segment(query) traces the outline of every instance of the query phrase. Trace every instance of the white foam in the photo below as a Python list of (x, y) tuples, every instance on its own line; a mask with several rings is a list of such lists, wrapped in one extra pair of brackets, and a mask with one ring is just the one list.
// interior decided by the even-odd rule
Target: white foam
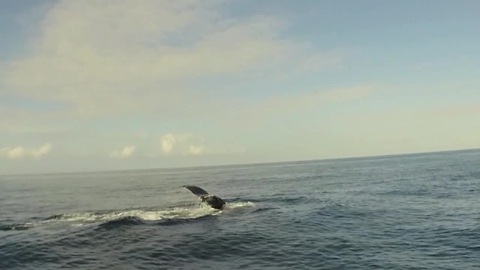
[(249, 207), (253, 207), (256, 205), (252, 202), (235, 202), (233, 203), (227, 203), (225, 209), (231, 209), (242, 208)]
[(37, 223), (27, 223), (31, 227), (40, 225), (61, 226), (82, 227), (91, 224), (95, 224), (102, 223), (128, 217), (132, 217), (147, 221), (156, 221), (164, 219), (193, 219), (203, 217), (209, 215), (218, 215), (228, 210), (255, 206), (255, 204), (251, 202), (235, 202), (231, 203), (227, 203), (223, 210), (214, 209), (206, 204), (200, 204), (200, 206), (180, 207), (162, 210), (148, 210), (134, 209), (122, 211), (116, 211), (101, 213), (89, 212), (65, 214)]
[(89, 212), (66, 214), (41, 222), (44, 224), (61, 224), (70, 223), (70, 225), (79, 227), (91, 223), (101, 223), (119, 219), (128, 217), (132, 217), (148, 221), (155, 221), (165, 219), (186, 219), (197, 218), (209, 215), (215, 215), (221, 213), (221, 211), (208, 207), (200, 206), (202, 207), (182, 208), (174, 208), (166, 210), (146, 210), (136, 209), (123, 211), (102, 213), (93, 213)]

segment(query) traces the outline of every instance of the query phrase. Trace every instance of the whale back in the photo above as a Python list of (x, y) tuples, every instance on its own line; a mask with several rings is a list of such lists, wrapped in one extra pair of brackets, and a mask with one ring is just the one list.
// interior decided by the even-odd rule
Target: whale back
[(212, 195), (208, 195), (210, 196), (202, 196), (202, 201), (207, 203), (212, 207), (216, 209), (221, 209), (224, 207), (225, 203), (225, 201), (219, 197)]
[(191, 186), (185, 185), (187, 186), (182, 186), (188, 189), (195, 195), (201, 198), (202, 202), (205, 202), (213, 208), (218, 209), (222, 209), (225, 205), (225, 201), (219, 197), (217, 196), (208, 194), (208, 192), (201, 188), (196, 186)]

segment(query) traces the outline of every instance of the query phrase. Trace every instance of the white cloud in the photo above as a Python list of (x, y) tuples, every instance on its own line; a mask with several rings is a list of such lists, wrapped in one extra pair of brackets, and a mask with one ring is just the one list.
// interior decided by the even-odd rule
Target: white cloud
[[(209, 0), (195, 1), (158, 1), (154, 0), (134, 1), (123, 0), (107, 1), (60, 1), (49, 10), (41, 24), (37, 38), (32, 41), (32, 53), (8, 64), (4, 72), (0, 72), (0, 78), (6, 85), (2, 91), (8, 91), (12, 94), (66, 103), (77, 116), (107, 115), (128, 112), (155, 110), (174, 113), (186, 110), (178, 104), (201, 102), (196, 92), (205, 90), (189, 84), (189, 80), (200, 78), (213, 78), (227, 74), (236, 75), (262, 70), (292, 69), (295, 64), (300, 66), (314, 55), (311, 48), (301, 42), (295, 43), (280, 37), (285, 23), (271, 16), (254, 15), (249, 17), (233, 18), (222, 15), (221, 10), (224, 1)], [(314, 57), (307, 66), (314, 68), (337, 64), (339, 57), (328, 54)], [(195, 111), (203, 111), (210, 104), (203, 100), (203, 104), (196, 105)]]
[(39, 159), (50, 153), (52, 146), (49, 142), (37, 148), (26, 148), (21, 146), (11, 147), (5, 147), (0, 149), (0, 158), (15, 159), (19, 159), (30, 158)]
[(176, 137), (172, 134), (171, 133), (164, 135), (161, 139), (161, 151), (165, 154), (167, 155), (171, 153), (173, 150), (175, 146), (176, 142)]
[(320, 52), (315, 54), (305, 60), (301, 67), (305, 71), (309, 71), (314, 72), (325, 69), (336, 69), (341, 68), (345, 61), (346, 55), (344, 51), (338, 50), (330, 50), (332, 51)]
[(38, 159), (45, 155), (49, 153), (51, 149), (51, 144), (46, 144), (36, 149), (32, 149), (31, 154), (34, 158)]
[(205, 137), (189, 133), (166, 133), (160, 139), (160, 154), (167, 156), (214, 156), (237, 155), (245, 154), (247, 151), (245, 147), (232, 143), (228, 145), (224, 144), (216, 144), (206, 143)]
[(123, 158), (127, 158), (131, 157), (134, 153), (136, 148), (135, 146), (126, 146), (121, 150), (117, 150), (113, 151), (110, 155), (111, 156), (109, 157), (122, 159)]
[(19, 159), (23, 158), (26, 154), (25, 148), (23, 147), (21, 147), (17, 146), (19, 147), (7, 148), (9, 147), (0, 149), (0, 153), (2, 153), (2, 156), (6, 157), (10, 159)]
[(187, 156), (198, 155), (202, 155), (206, 153), (207, 147), (203, 143), (204, 139), (202, 137), (198, 136), (188, 133), (179, 133), (175, 134), (173, 133), (169, 133), (162, 136), (160, 140), (161, 149), (161, 153), (165, 155), (183, 155)]
[(328, 90), (320, 90), (309, 92), (305, 92), (280, 96), (275, 96), (260, 102), (252, 109), (250, 109), (244, 113), (247, 119), (257, 119), (259, 116), (284, 112), (298, 111), (314, 107), (331, 104), (356, 100), (360, 100), (380, 91), (388, 89), (387, 85), (366, 84)]
[(201, 155), (205, 150), (205, 146), (201, 145), (191, 145), (190, 144), (188, 153), (191, 155)]

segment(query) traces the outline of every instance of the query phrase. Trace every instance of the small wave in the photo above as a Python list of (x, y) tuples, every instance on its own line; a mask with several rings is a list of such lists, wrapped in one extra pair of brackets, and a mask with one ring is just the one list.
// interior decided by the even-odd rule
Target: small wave
[(214, 209), (205, 204), (200, 204), (200, 206), (195, 208), (175, 208), (170, 210), (160, 211), (137, 211), (123, 212), (126, 213), (135, 214), (135, 215), (113, 220), (100, 224), (98, 228), (107, 228), (109, 229), (121, 226), (137, 225), (146, 224), (147, 221), (154, 221), (154, 225), (169, 226), (182, 224), (215, 216), (229, 210), (238, 209), (255, 206), (255, 204), (251, 202), (237, 202), (233, 203), (227, 203), (225, 208), (221, 210)]
[(278, 209), (279, 208), (270, 207), (266, 207), (264, 208), (259, 208), (254, 211), (256, 213), (266, 212), (269, 211)]
[(291, 204), (296, 204), (308, 201), (311, 201), (315, 199), (313, 198), (302, 195), (298, 196), (298, 195), (293, 196), (288, 194), (276, 194), (269, 196), (261, 199), (261, 200), (256, 199), (252, 199), (248, 201), (255, 202), (260, 202), (267, 203), (274, 202), (272, 203)]
[(0, 230), (4, 231), (17, 230), (26, 230), (38, 226), (65, 227), (63, 226), (76, 227), (82, 227), (86, 225), (98, 225), (104, 227), (114, 227), (124, 225), (133, 225), (140, 224), (145, 221), (161, 221), (166, 224), (175, 224), (178, 219), (179, 221), (196, 219), (208, 216), (215, 216), (229, 210), (255, 206), (254, 202), (232, 202), (226, 204), (225, 209), (221, 210), (214, 209), (204, 203), (199, 206), (180, 207), (163, 210), (151, 210), (133, 209), (121, 211), (91, 212), (56, 214), (48, 217), (40, 221), (32, 222), (21, 224), (14, 224), (0, 225)]
[(69, 222), (73, 223), (78, 222), (86, 223), (107, 222), (114, 220), (119, 220), (132, 217), (135, 218), (148, 221), (154, 221), (163, 219), (180, 218), (194, 218), (206, 215), (213, 214), (218, 211), (209, 207), (197, 207), (195, 208), (176, 208), (165, 210), (142, 210), (138, 209), (121, 211), (107, 212), (102, 213), (96, 212), (90, 212), (67, 214), (54, 215), (46, 219), (45, 222)]
[(99, 225), (99, 228), (108, 229), (116, 228), (120, 226), (139, 225), (144, 223), (142, 220), (136, 217), (134, 217), (128, 216), (130, 217), (126, 217), (118, 219), (108, 221)]
[(0, 231), (19, 231), (31, 229), (32, 225), (31, 223), (26, 223), (24, 224), (14, 224), (4, 225), (0, 225)]
[(144, 221), (157, 221), (167, 219), (194, 219), (208, 215), (215, 215), (220, 213), (220, 211), (207, 206), (202, 206), (200, 207), (182, 207), (163, 210), (149, 210), (135, 209), (120, 211), (94, 212), (87, 212), (64, 214), (59, 214), (53, 215), (39, 222), (33, 223), (10, 225), (5, 228), (1, 227), (2, 230), (11, 230), (10, 227), (18, 229), (22, 228), (28, 225), (28, 228), (36, 226), (60, 226), (81, 227), (87, 225), (93, 225), (98, 224), (104, 226), (117, 226), (123, 224), (131, 224), (131, 222)]
[(227, 203), (225, 209), (225, 210), (232, 209), (248, 207), (254, 207), (255, 205), (255, 203), (248, 201), (246, 202), (235, 202)]

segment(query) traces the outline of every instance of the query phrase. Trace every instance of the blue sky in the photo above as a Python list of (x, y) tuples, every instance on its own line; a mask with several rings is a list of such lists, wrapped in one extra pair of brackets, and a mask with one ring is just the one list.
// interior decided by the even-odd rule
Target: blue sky
[(0, 174), (154, 168), (332, 158), (476, 148), (480, 147), (480, 84), (479, 69), (480, 21), (478, 1), (373, 1), (224, 1), (220, 0), (186, 1), (34, 1), (2, 1), (0, 12), (0, 114)]

